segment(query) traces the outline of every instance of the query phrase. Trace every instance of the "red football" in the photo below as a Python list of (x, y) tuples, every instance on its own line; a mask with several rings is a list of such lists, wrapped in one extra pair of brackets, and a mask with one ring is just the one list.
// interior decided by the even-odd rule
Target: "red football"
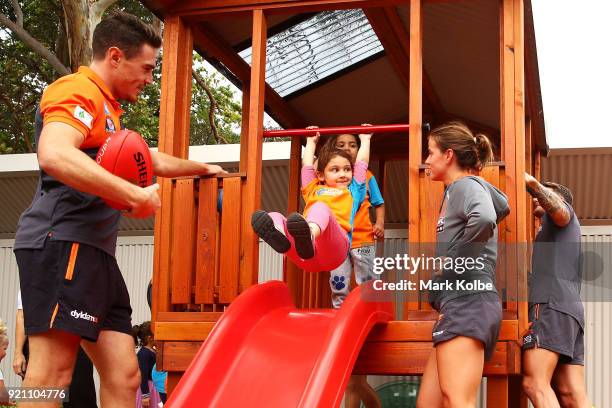
[[(111, 134), (100, 148), (96, 157), (96, 162), (113, 174), (141, 187), (146, 187), (152, 184), (153, 170), (152, 160), (148, 145), (142, 137), (137, 133), (130, 130), (124, 129)], [(130, 209), (124, 205), (104, 199), (104, 201), (113, 208), (120, 210)]]

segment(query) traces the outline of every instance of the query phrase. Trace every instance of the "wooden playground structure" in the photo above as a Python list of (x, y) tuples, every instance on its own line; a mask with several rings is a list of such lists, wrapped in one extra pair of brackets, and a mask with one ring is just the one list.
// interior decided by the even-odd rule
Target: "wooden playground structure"
[[(378, 163), (378, 178), (385, 195), (394, 188), (385, 178), (385, 162), (401, 159), (407, 160), (406, 174), (407, 192), (406, 225), (411, 251), (418, 250), (418, 243), (435, 243), (435, 228), (443, 186), (425, 177), (423, 123), (434, 125), (459, 118), (475, 129), (487, 133), (496, 142), (496, 163), (483, 169), (481, 175), (508, 195), (511, 213), (500, 226), (500, 244), (528, 243), (533, 237), (534, 225), (524, 185), (524, 171), (539, 175), (540, 156), (547, 155), (530, 0), (148, 0), (142, 2), (164, 20), (159, 150), (180, 157), (188, 157), (193, 50), (219, 63), (243, 86), (243, 110), (239, 172), (216, 178), (160, 179), (162, 207), (155, 220), (153, 318), (158, 349), (158, 367), (169, 372), (169, 393), (226, 307), (244, 290), (258, 282), (258, 239), (250, 227), (250, 215), (261, 206), (264, 107), (284, 129), (302, 128), (310, 124), (333, 126), (370, 122), (375, 124), (410, 123), (409, 131), (374, 135), (373, 160)], [(290, 97), (281, 97), (265, 79), (267, 38), (320, 11), (362, 9), (384, 50), (380, 55)], [(498, 260), (497, 287), (503, 298), (503, 323), (493, 359), (485, 364), (484, 374), (488, 379), (488, 407), (519, 407), (527, 405), (520, 391), (520, 339), (527, 326), (527, 277), (529, 262), (524, 251), (509, 250)], [(371, 332), (352, 372), (373, 375), (421, 375), (432, 347), (431, 332), (437, 318), (424, 293), (401, 302), (396, 320)], [(296, 304), (304, 308), (329, 307), (329, 286), (327, 273), (304, 273), (288, 262), (284, 276)], [(300, 210), (301, 137), (292, 137), (287, 212)], [(251, 65), (238, 55), (239, 43), (252, 45)], [(377, 106), (369, 106), (360, 96), (372, 93)], [(216, 211), (219, 189), (223, 189), (222, 212)], [(466, 41), (465, 48), (458, 50), (452, 41)], [(456, 38), (449, 36), (450, 27), (456, 27)], [(364, 82), (360, 75), (371, 78), (372, 85)], [(466, 107), (459, 114), (453, 106)], [(463, 52), (466, 60), (455, 57)]]

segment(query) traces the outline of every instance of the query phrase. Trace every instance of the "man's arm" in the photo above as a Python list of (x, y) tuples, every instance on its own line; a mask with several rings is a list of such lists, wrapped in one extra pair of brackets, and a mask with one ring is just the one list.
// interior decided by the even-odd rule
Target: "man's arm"
[(79, 149), (84, 139), (83, 133), (67, 124), (59, 122), (52, 122), (45, 125), (40, 136), (38, 151), (38, 160), (41, 169), (61, 182), (80, 191), (102, 197), (129, 206), (133, 217), (147, 217), (153, 215), (161, 203), (156, 191), (159, 187), (155, 185), (144, 188), (139, 187), (110, 173)]
[(213, 175), (227, 173), (219, 166), (178, 158), (162, 152), (151, 151), (154, 173), (159, 176), (164, 177), (176, 177), (202, 175)]
[(570, 211), (562, 198), (550, 189), (541, 184), (532, 176), (526, 173), (525, 178), (528, 192), (535, 198), (537, 199), (539, 204), (546, 212), (557, 226), (564, 227), (569, 224), (571, 217)]
[(23, 351), (23, 347), (25, 343), (26, 338), (24, 326), (23, 309), (18, 309), (16, 313), (15, 341), (14, 350), (14, 354), (12, 366), (15, 373), (23, 378), (24, 377), (27, 365)]

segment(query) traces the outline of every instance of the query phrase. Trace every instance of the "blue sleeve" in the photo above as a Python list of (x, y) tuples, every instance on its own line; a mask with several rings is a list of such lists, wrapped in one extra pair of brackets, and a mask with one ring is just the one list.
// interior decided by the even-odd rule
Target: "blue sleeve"
[(348, 232), (349, 244), (352, 242), (352, 229), (354, 225), (354, 219), (357, 212), (366, 197), (366, 183), (356, 181), (354, 177), (348, 188), (352, 196), (353, 200), (350, 219), (351, 231)]
[(368, 182), (369, 200), (371, 205), (375, 207), (379, 206), (385, 203), (381, 193), (378, 185), (376, 180), (373, 175)]
[(353, 177), (353, 179), (349, 185), (348, 188), (353, 198), (354, 207), (356, 211), (364, 200), (365, 200), (367, 191), (365, 182), (360, 182), (356, 181)]

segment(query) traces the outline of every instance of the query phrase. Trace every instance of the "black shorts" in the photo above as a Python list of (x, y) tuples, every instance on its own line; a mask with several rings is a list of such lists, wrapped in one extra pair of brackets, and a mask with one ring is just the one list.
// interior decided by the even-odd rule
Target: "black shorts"
[(523, 338), (523, 350), (534, 348), (542, 348), (559, 354), (559, 361), (561, 364), (584, 365), (584, 332), (578, 321), (570, 315), (552, 308), (547, 303), (530, 304), (529, 311), (530, 330)]
[(497, 294), (492, 292), (478, 293), (463, 296), (446, 301), (439, 311), (440, 315), (433, 328), (432, 335), (434, 345), (461, 336), (469, 337), (479, 340), (484, 344), (485, 352), (485, 360), (489, 360), (494, 352), (500, 329), (502, 317), (502, 308)]
[(111, 330), (131, 334), (131, 309), (128, 291), (115, 258), (100, 249), (80, 243), (47, 240), (42, 249), (20, 249), (15, 251), (19, 271), (24, 313), (25, 329), (27, 335), (42, 333), (52, 328), (72, 333), (90, 341), (96, 341), (101, 330)]

